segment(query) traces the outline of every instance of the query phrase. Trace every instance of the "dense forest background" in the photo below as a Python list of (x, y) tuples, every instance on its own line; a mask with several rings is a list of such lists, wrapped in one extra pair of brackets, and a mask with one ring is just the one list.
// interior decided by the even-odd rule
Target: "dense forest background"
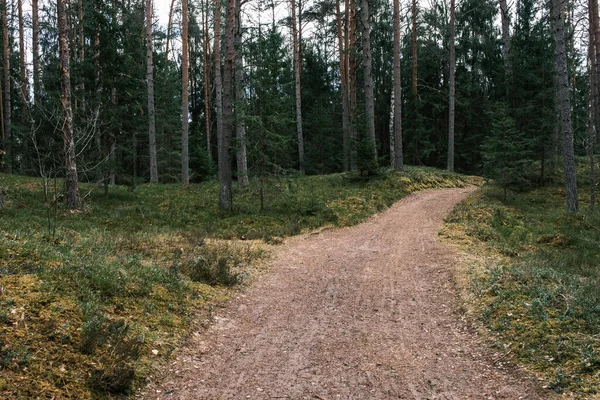
[[(593, 156), (597, 99), (594, 80), (598, 11), (596, 1), (536, 0), (453, 0), (403, 1), (395, 6), (388, 1), (320, 0), (279, 2), (260, 0), (171, 2), (167, 26), (159, 25), (150, 0), (87, 0), (50, 2), (35, 0), (24, 9), (23, 0), (2, 0), (2, 170), (14, 173), (50, 177), (67, 177), (67, 190), (77, 181), (132, 185), (144, 182), (197, 182), (214, 178), (220, 172), (222, 208), (231, 208), (231, 176), (244, 186), (248, 178), (300, 173), (319, 174), (356, 170), (368, 173), (381, 166), (426, 165), (491, 176), (508, 187), (546, 182), (559, 164), (567, 122), (572, 127), (574, 154)], [(565, 86), (561, 86), (560, 52), (566, 57)], [(569, 92), (561, 99), (562, 88)], [(401, 86), (395, 86), (395, 74)]]

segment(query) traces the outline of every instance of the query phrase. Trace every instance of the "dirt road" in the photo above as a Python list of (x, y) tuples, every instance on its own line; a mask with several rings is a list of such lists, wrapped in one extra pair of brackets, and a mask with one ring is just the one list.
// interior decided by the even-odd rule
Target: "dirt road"
[(547, 395), (519, 371), (501, 369), (492, 361), (490, 350), (484, 346), (464, 321), (451, 277), (454, 254), (435, 239), (435, 233), (447, 212), (470, 192), (470, 188), (422, 192), (409, 196), (381, 214), (358, 226), (294, 238), (278, 249), (273, 261), (273, 271), (259, 280), (216, 315), (215, 322), (209, 330), (198, 335), (169, 368), (170, 372), (158, 383), (151, 383), (143, 395), (149, 399), (509, 399), (542, 399)]

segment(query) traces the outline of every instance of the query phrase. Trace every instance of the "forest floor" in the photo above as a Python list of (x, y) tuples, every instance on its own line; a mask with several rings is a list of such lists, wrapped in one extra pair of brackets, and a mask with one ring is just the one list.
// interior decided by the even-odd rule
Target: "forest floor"
[(360, 225), (294, 237), (275, 251), (270, 270), (214, 314), (209, 325), (205, 318), (197, 320), (196, 333), (169, 364), (138, 393), (139, 398), (156, 399), (287, 399), (538, 399), (550, 397), (549, 391), (541, 388), (534, 378), (506, 362), (505, 355), (496, 353), (481, 340), (465, 315), (453, 278), (456, 254), (437, 240), (435, 235), (446, 214), (473, 190), (467, 188), (424, 191), (411, 195)]

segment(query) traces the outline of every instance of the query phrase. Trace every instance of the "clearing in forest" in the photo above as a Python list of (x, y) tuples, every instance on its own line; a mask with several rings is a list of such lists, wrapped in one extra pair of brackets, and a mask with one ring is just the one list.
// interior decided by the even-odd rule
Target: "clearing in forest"
[(411, 195), (361, 225), (292, 238), (274, 255), (272, 272), (258, 279), (255, 284), (214, 315), (214, 320), (206, 332), (201, 328), (156, 381), (151, 383), (138, 395), (142, 398), (197, 399), (394, 399), (544, 399), (548, 395), (522, 372), (503, 366), (503, 360), (494, 358), (463, 317), (452, 279), (453, 253), (435, 239), (435, 233), (447, 213), (473, 189), (462, 188), (425, 191)]

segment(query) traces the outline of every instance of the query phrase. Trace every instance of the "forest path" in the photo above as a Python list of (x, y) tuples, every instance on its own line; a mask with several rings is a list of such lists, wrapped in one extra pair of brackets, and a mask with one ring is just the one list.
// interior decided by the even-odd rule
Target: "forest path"
[(139, 397), (153, 399), (465, 399), (539, 399), (547, 396), (530, 378), (520, 377), (518, 371), (503, 368), (492, 361), (490, 350), (477, 337), (464, 318), (452, 279), (452, 264), (457, 261), (453, 252), (437, 241), (434, 235), (446, 214), (473, 189), (427, 190), (408, 196), (384, 212), (357, 226), (293, 238), (275, 251), (272, 270), (231, 301), (227, 307), (217, 311), (213, 325), (205, 332), (200, 332), (178, 356), (159, 383), (150, 383)]

